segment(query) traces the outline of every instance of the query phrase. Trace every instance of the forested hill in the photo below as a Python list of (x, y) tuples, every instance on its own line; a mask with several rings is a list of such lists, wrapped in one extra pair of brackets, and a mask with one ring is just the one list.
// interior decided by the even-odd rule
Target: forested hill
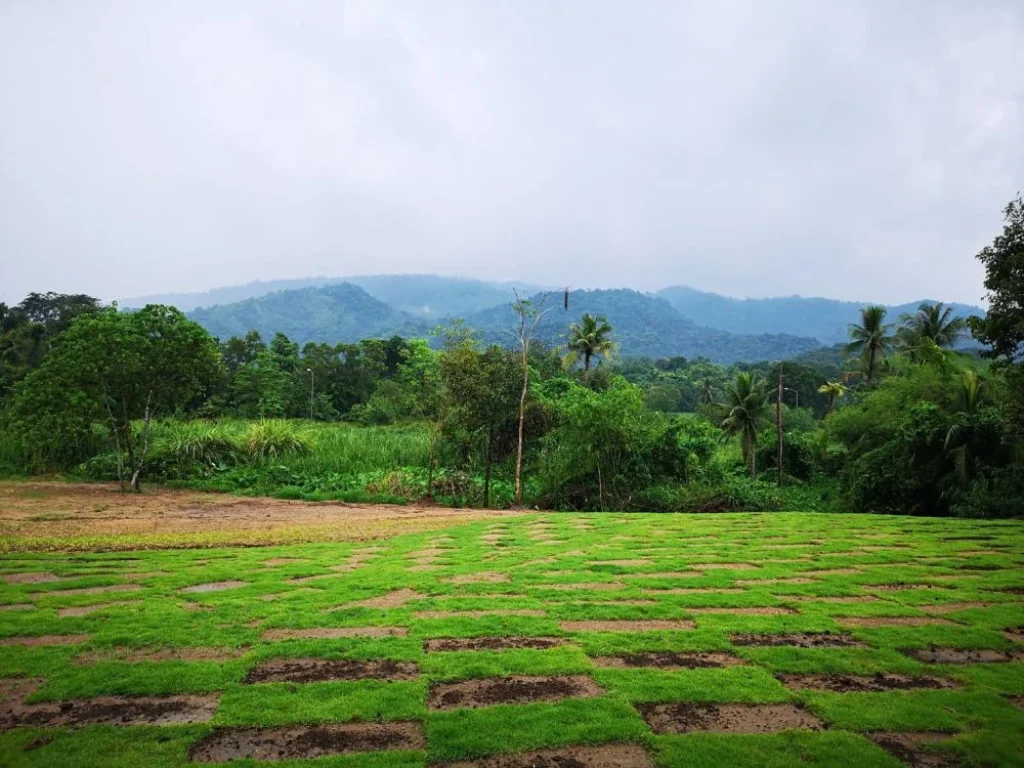
[[(553, 296), (537, 330), (537, 338), (556, 345), (564, 341), (569, 325), (585, 312), (604, 315), (613, 324), (621, 356), (703, 356), (718, 362), (748, 361), (792, 357), (820, 346), (814, 339), (789, 335), (744, 335), (703, 327), (678, 313), (668, 302), (636, 291), (621, 290), (572, 291), (568, 313), (564, 310), (560, 293)], [(313, 341), (340, 342), (399, 334), (405, 336), (424, 336), (438, 322), (404, 312), (375, 298), (356, 285), (341, 283), (321, 287), (279, 292), (227, 305), (194, 310), (190, 316), (220, 338), (241, 336), (253, 328), (266, 338), (279, 331), (299, 342)], [(463, 314), (466, 324), (477, 331), (484, 341), (505, 344), (511, 343), (516, 318), (508, 300), (486, 309)]]
[[(861, 309), (870, 302), (852, 302), (823, 298), (811, 298), (798, 296), (756, 299), (738, 299), (705, 292), (684, 286), (674, 286), (660, 290), (656, 295), (666, 300), (683, 315), (708, 326), (740, 334), (771, 332), (815, 337), (823, 344), (829, 345), (848, 340), (848, 325), (859, 321)], [(901, 314), (915, 312), (921, 301), (888, 306), (888, 322), (896, 322)], [(985, 315), (981, 307), (949, 302), (956, 316)]]

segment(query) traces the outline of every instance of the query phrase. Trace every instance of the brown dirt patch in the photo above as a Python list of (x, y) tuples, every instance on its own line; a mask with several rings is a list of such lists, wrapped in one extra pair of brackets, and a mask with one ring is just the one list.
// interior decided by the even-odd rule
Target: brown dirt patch
[(1024, 627), (1005, 629), (1003, 633), (1005, 637), (1015, 643), (1024, 645)]
[(283, 557), (279, 558), (273, 558), (263, 561), (262, 564), (267, 567), (276, 567), (309, 562), (309, 560), (304, 558), (296, 558)]
[(125, 549), (238, 545), (268, 545), (314, 541), (351, 541), (387, 538), (396, 535), (521, 514), (507, 511), (454, 509), (419, 505), (387, 505), (292, 501), (147, 487), (143, 494), (122, 494), (116, 484), (0, 481), (0, 525), (13, 548), (39, 548), (38, 540), (71, 537), (79, 540), (51, 542), (60, 549)]
[(541, 650), (564, 645), (568, 642), (567, 639), (550, 637), (507, 636), (503, 637), (442, 638), (431, 639), (424, 642), (424, 652), (495, 650), (526, 649), (537, 649)]
[(855, 596), (814, 596), (800, 595), (798, 596), (787, 596), (783, 599), (788, 602), (806, 602), (836, 604), (855, 604), (862, 603), (879, 602), (880, 598), (871, 595)]
[(116, 648), (108, 650), (82, 653), (75, 657), (74, 661), (79, 664), (91, 664), (114, 661), (129, 663), (153, 661), (227, 661), (240, 657), (248, 648), (233, 649), (200, 647), (174, 648)]
[(306, 683), (328, 681), (370, 679), (391, 680), (407, 680), (417, 678), (419, 671), (416, 663), (395, 661), (384, 659), (356, 660), (345, 659), (333, 660), (313, 658), (272, 659), (250, 670), (244, 681), (249, 684), (275, 682)]
[(748, 633), (734, 634), (729, 637), (734, 645), (743, 646), (790, 646), (807, 648), (828, 647), (856, 647), (865, 645), (844, 633), (823, 632), (819, 633), (807, 632), (775, 634), (765, 633)]
[(603, 695), (605, 691), (587, 676), (510, 676), (468, 680), (451, 683), (439, 683), (432, 686), (428, 698), (428, 707), (437, 710), (486, 707), (501, 704), (518, 704), (536, 701), (549, 701), (570, 698), (585, 698)]
[(133, 584), (118, 584), (109, 586), (56, 590), (35, 593), (35, 597), (88, 595), (139, 591), (143, 588), (139, 585)]
[(560, 627), (566, 631), (589, 631), (636, 632), (666, 630), (690, 630), (696, 628), (695, 622), (686, 620), (588, 620), (584, 621), (560, 621)]
[(403, 750), (424, 749), (425, 742), (419, 723), (395, 722), (396, 723), (334, 724), (269, 728), (219, 728), (191, 748), (189, 758), (192, 762), (223, 762), (246, 759), (262, 761), (311, 758), (341, 754), (388, 750)]
[(671, 588), (669, 589), (645, 589), (641, 591), (645, 594), (658, 595), (689, 594), (737, 594), (747, 591), (740, 588)]
[(863, 572), (858, 569), (854, 568), (832, 568), (828, 569), (809, 570), (801, 572), (804, 576), (813, 577), (840, 575), (857, 575)]
[(418, 619), (477, 618), (494, 616), (545, 617), (546, 611), (534, 609), (490, 609), (488, 610), (450, 611), (432, 610), (415, 612), (414, 617)]
[(676, 571), (674, 572), (642, 573), (636, 573), (624, 574), (631, 579), (666, 579), (689, 578), (696, 578), (705, 575), (699, 571)]
[(914, 677), (896, 674), (876, 673), (870, 676), (857, 676), (836, 674), (826, 675), (779, 675), (779, 680), (788, 688), (795, 690), (811, 690), (829, 692), (882, 692), (896, 690), (935, 689), (956, 687), (953, 682), (931, 677)]
[(941, 733), (868, 733), (869, 738), (904, 764), (913, 768), (953, 768), (960, 763), (955, 757), (929, 751), (924, 748), (925, 745), (940, 743), (954, 735)]
[(893, 584), (862, 585), (864, 588), (876, 591), (902, 591), (924, 589), (948, 589), (950, 588), (942, 585), (919, 583), (915, 584), (899, 583)]
[(443, 580), (448, 583), (455, 584), (494, 583), (505, 583), (510, 580), (508, 575), (503, 573), (491, 572), (486, 571), (472, 574), (457, 575)]
[(789, 585), (800, 585), (817, 583), (815, 579), (799, 577), (791, 578), (779, 578), (759, 579), (735, 580), (734, 585), (747, 587), (752, 586)]
[(53, 646), (79, 644), (85, 642), (89, 639), (90, 635), (86, 634), (54, 634), (52, 635), (24, 636), (15, 636), (0, 638), (0, 646), (24, 645), (25, 646)]
[(500, 755), (474, 762), (463, 762), (447, 764), (445, 768), (653, 768), (653, 761), (643, 748), (635, 745), (615, 744), (608, 744), (594, 747), (570, 747), (544, 750), (514, 755)]
[(353, 608), (366, 608), (389, 609), (403, 607), (408, 601), (423, 599), (423, 596), (411, 589), (400, 589), (376, 597), (349, 603), (332, 610), (337, 610)]
[(955, 625), (952, 621), (936, 617), (847, 617), (839, 619), (841, 626), (851, 627), (876, 628), (894, 626), (906, 626)]
[(0, 605), (0, 611), (22, 611), (35, 609), (35, 605), (30, 603), (20, 603), (16, 604), (12, 604)]
[(757, 566), (747, 563), (700, 563), (687, 566), (692, 569), (701, 571), (710, 570), (756, 570)]
[(263, 641), (277, 641), (293, 639), (334, 639), (354, 637), (375, 637), (404, 636), (409, 633), (406, 627), (380, 626), (371, 626), (369, 627), (319, 628), (297, 629), (268, 629), (262, 635)]
[(930, 648), (910, 650), (906, 653), (915, 659), (927, 663), (954, 664), (997, 663), (1020, 661), (1024, 660), (1024, 651), (1003, 651), (992, 649), (962, 649), (930, 647)]
[(706, 614), (714, 615), (719, 614), (749, 616), (764, 616), (793, 615), (798, 612), (792, 608), (782, 607), (745, 607), (731, 608), (713, 607), (691, 608), (687, 607), (682, 609), (687, 613), (699, 615)]
[(972, 602), (950, 603), (930, 605), (920, 605), (915, 607), (930, 614), (942, 614), (980, 608), (988, 608), (992, 603), (980, 602)]
[(596, 657), (592, 659), (597, 667), (625, 668), (640, 667), (691, 669), (704, 668), (717, 668), (747, 664), (744, 660), (731, 654), (711, 652), (647, 652), (618, 656)]
[(186, 593), (202, 593), (222, 591), (239, 588), (247, 585), (247, 582), (235, 580), (228, 580), (226, 581), (214, 582), (199, 584), (188, 587), (182, 589), (181, 592)]
[(87, 606), (71, 607), (61, 608), (57, 610), (58, 617), (76, 617), (85, 616), (102, 610), (136, 604), (137, 601), (114, 601), (114, 602), (95, 604)]
[(794, 729), (804, 729), (819, 730), (823, 727), (818, 718), (806, 710), (791, 704), (757, 705), (728, 704), (674, 703), (670, 704), (639, 704), (638, 708), (645, 719), (656, 732), (668, 734), (697, 732), (759, 734)]
[(445, 566), (430, 564), (421, 564), (408, 567), (405, 570), (409, 572), (425, 572), (443, 570)]
[(84, 700), (73, 700), (33, 705), (4, 701), (0, 706), (0, 727), (23, 726), (44, 727), (101, 724), (124, 725), (174, 725), (205, 722), (211, 719), (217, 709), (218, 697), (213, 695), (202, 696), (191, 695), (185, 696), (150, 697), (101, 697)]
[(589, 564), (591, 565), (604, 566), (611, 566), (626, 567), (651, 565), (653, 561), (646, 559), (639, 558), (637, 559), (618, 559), (594, 561)]
[(28, 572), (24, 573), (4, 574), (1, 579), (8, 585), (27, 584), (50, 583), (60, 581), (60, 577), (48, 572)]
[(532, 585), (538, 588), (542, 588), (557, 591), (617, 591), (625, 589), (627, 585), (617, 582), (579, 582), (575, 583), (549, 584)]

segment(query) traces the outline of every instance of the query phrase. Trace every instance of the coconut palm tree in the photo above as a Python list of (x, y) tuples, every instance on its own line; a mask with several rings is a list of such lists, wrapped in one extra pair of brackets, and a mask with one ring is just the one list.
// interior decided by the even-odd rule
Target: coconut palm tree
[(713, 381), (709, 378), (704, 378), (698, 385), (698, 393), (697, 397), (698, 403), (705, 405), (709, 405), (716, 402), (716, 390)]
[(953, 457), (957, 473), (963, 481), (969, 480), (973, 463), (971, 418), (987, 400), (988, 396), (985, 381), (972, 370), (965, 370), (961, 372), (958, 390), (956, 394), (956, 405), (957, 411), (956, 420), (948, 429), (944, 444), (944, 453)]
[(751, 478), (756, 478), (756, 460), (757, 436), (768, 420), (769, 405), (764, 382), (755, 373), (741, 372), (726, 391), (729, 412), (720, 425), (727, 436), (739, 436), (744, 459), (748, 465)]
[(833, 409), (835, 400), (844, 396), (847, 391), (847, 387), (840, 382), (835, 382), (829, 381), (820, 386), (816, 391), (828, 397), (828, 404), (827, 413), (831, 413)]
[(890, 326), (884, 323), (887, 310), (882, 306), (875, 305), (861, 309), (861, 324), (849, 324), (849, 335), (851, 340), (846, 347), (847, 353), (856, 354), (860, 357), (863, 372), (867, 381), (872, 381), (875, 375), (877, 366), (891, 345), (892, 339), (889, 333)]
[(925, 302), (920, 305), (915, 313), (901, 315), (902, 326), (897, 333), (897, 338), (900, 348), (905, 351), (913, 358), (934, 357), (934, 351), (953, 347), (968, 334), (968, 326), (965, 318), (953, 316), (954, 309), (939, 302), (934, 304)]
[(570, 327), (569, 338), (563, 358), (563, 362), (566, 368), (570, 368), (582, 360), (584, 368), (584, 381), (588, 381), (591, 362), (594, 357), (601, 357), (606, 359), (614, 351), (615, 345), (611, 338), (612, 328), (604, 316), (594, 316), (588, 313), (584, 313), (579, 324), (573, 323)]

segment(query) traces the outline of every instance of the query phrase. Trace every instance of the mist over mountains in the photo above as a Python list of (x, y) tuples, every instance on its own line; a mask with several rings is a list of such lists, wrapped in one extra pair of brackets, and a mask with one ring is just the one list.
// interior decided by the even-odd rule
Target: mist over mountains
[[(309, 278), (252, 283), (215, 289), (205, 293), (156, 295), (123, 300), (121, 305), (134, 308), (149, 303), (173, 304), (223, 340), (256, 329), (266, 338), (281, 331), (297, 342), (315, 341), (333, 343), (394, 335), (425, 336), (438, 326), (461, 317), (485, 342), (509, 344), (514, 323), (512, 284), (430, 275), (372, 275), (347, 278)], [(605, 315), (614, 327), (621, 356), (701, 356), (723, 363), (792, 357), (847, 340), (847, 325), (858, 320), (862, 303), (799, 296), (757, 299), (736, 299), (683, 286), (672, 286), (650, 294), (624, 288), (571, 291), (568, 311), (564, 310), (561, 290), (551, 295), (536, 335), (549, 344), (561, 344), (570, 324), (584, 312)], [(921, 301), (889, 307), (889, 321), (896, 322), (902, 313), (914, 311)], [(982, 315), (983, 308), (953, 303), (956, 315)], [(538, 285), (518, 285), (520, 296), (540, 297)]]

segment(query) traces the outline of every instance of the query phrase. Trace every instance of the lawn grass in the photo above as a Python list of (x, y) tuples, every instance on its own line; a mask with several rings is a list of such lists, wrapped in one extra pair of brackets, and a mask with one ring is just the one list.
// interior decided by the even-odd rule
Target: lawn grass
[[(1024, 524), (866, 516), (783, 514), (666, 515), (538, 514), (480, 520), (373, 541), (316, 542), (275, 546), (110, 552), (13, 552), (0, 556), (0, 605), (24, 608), (0, 611), (0, 719), (0, 764), (15, 766), (184, 766), (192, 746), (218, 728), (411, 721), (421, 724), (425, 748), (276, 762), (272, 765), (408, 768), (538, 749), (623, 742), (642, 745), (657, 766), (897, 766), (901, 763), (871, 739), (879, 733), (934, 732), (949, 737), (930, 748), (966, 765), (1024, 765), (1019, 746), (1024, 740), (1024, 648), (1018, 640), (1024, 620)], [(3, 725), (13, 683), (28, 681), (27, 706), (106, 696), (215, 695), (217, 708), (210, 722), (181, 725), (101, 725), (33, 727)], [(655, 733), (641, 714), (647, 705), (688, 703), (712, 705), (795, 705), (817, 716), (825, 729), (768, 733)], [(511, 676), (584, 676), (599, 686), (599, 695), (443, 709), (430, 706), (431, 688), (441, 683)], [(414, 679), (247, 683), (254, 668), (274, 659), (387, 660), (418, 665)], [(839, 675), (869, 678), (879, 674), (940, 677), (953, 687), (872, 692), (842, 692), (787, 688), (781, 675)], [(731, 654), (736, 665), (713, 668), (608, 666), (601, 659), (651, 654)], [(1012, 662), (924, 663), (913, 654), (934, 648), (1019, 654)], [(848, 646), (745, 645), (741, 635), (795, 635), (845, 638)], [(554, 647), (492, 647), (497, 639), (549, 638)], [(482, 644), (477, 650), (435, 650), (437, 640), (463, 638)], [(664, 628), (664, 621), (692, 622), (689, 628)], [(863, 626), (912, 619), (917, 625)], [(224, 589), (193, 590), (213, 583)]]

